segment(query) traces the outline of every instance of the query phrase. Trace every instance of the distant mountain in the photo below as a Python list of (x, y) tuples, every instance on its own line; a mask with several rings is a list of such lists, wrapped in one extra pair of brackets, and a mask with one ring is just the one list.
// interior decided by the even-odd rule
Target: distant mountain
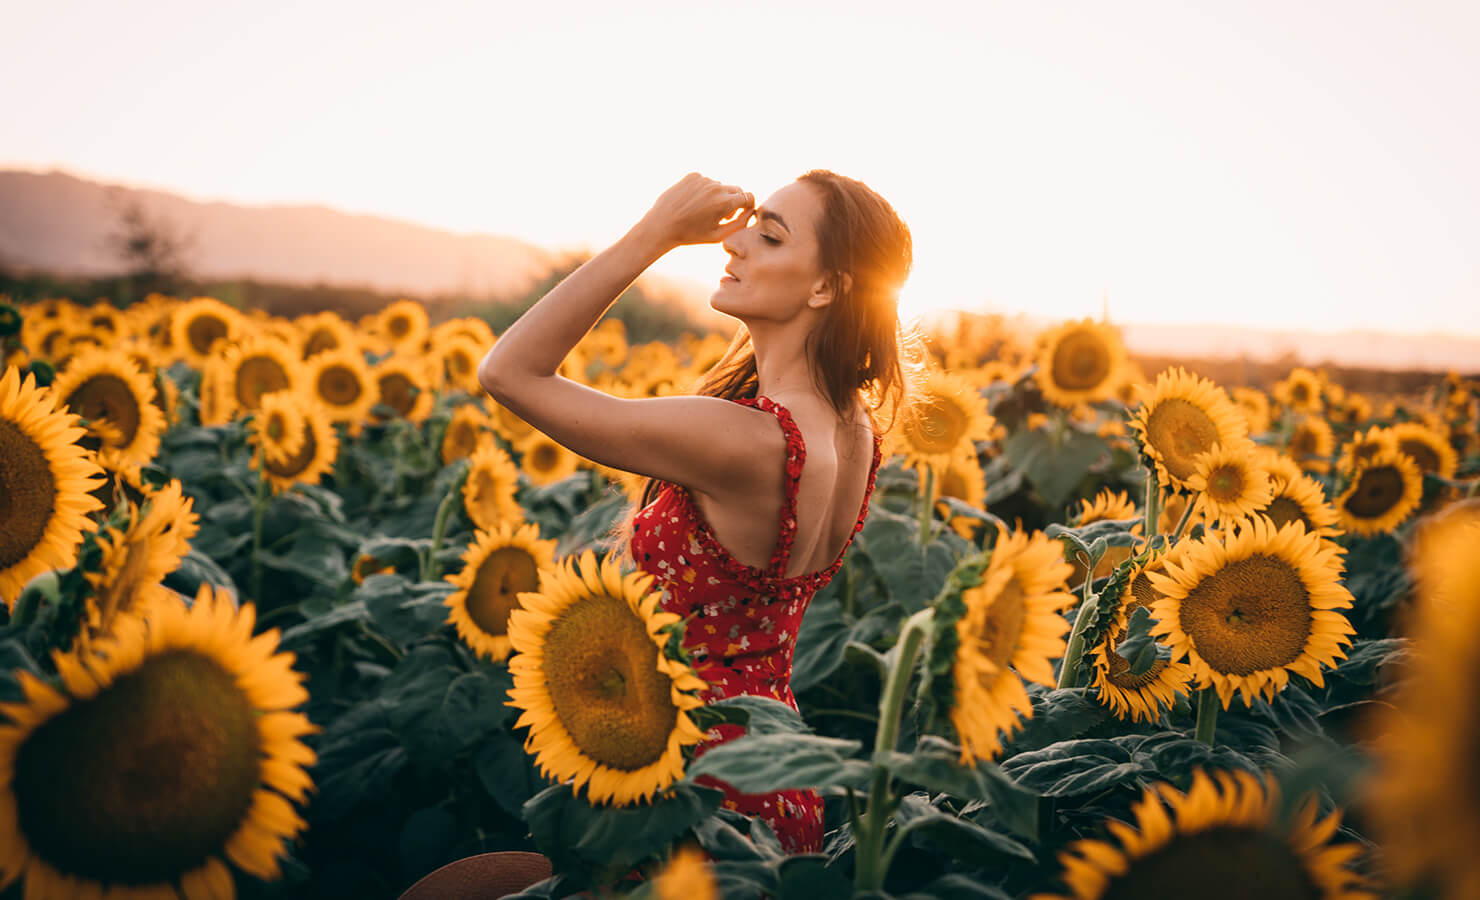
[(107, 238), (118, 228), (120, 204), (135, 198), (150, 217), (193, 239), (184, 261), (193, 277), (202, 280), (248, 278), (269, 281), (370, 287), (383, 291), (420, 295), (507, 296), (527, 290), (547, 273), (557, 254), (517, 239), (490, 235), (465, 235), (374, 216), (349, 214), (318, 206), (252, 206), (198, 202), (170, 193), (105, 185), (60, 172), (0, 171), (0, 265), (84, 276), (116, 275), (122, 267)]

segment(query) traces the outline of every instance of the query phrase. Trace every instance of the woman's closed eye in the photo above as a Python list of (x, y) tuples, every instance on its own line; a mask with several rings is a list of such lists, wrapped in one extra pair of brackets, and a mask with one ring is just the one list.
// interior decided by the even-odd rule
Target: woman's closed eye
[(771, 236), (762, 234), (761, 237), (766, 241), (771, 244), (775, 245), (780, 243), (780, 240)]

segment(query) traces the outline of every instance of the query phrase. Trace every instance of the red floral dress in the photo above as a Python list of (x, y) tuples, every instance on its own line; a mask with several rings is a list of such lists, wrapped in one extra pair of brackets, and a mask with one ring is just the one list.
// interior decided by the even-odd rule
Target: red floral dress
[[(797, 709), (789, 683), (797, 632), (809, 601), (835, 574), (852, 539), (863, 526), (881, 457), (880, 440), (876, 434), (867, 488), (856, 526), (836, 560), (825, 570), (784, 578), (796, 530), (797, 490), (806, 454), (803, 438), (787, 408), (765, 397), (735, 401), (776, 415), (786, 439), (785, 490), (777, 543), (766, 570), (741, 564), (719, 543), (690, 493), (679, 485), (665, 485), (654, 501), (634, 515), (631, 550), (637, 566), (655, 577), (664, 594), (661, 609), (690, 618), (684, 641), (698, 675), (710, 685), (703, 697), (706, 702), (743, 694), (773, 697)], [(708, 783), (725, 791), (725, 807), (766, 820), (789, 853), (820, 852), (824, 833), (822, 798), (814, 791), (787, 791), (764, 795), (741, 794), (723, 782), (711, 778)], [(744, 733), (739, 725), (719, 725), (709, 731), (697, 754)]]

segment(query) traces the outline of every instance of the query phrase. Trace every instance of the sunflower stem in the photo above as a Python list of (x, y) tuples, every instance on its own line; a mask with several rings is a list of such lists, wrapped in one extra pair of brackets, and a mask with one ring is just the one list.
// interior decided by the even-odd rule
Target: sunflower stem
[(917, 656), (933, 618), (933, 609), (927, 608), (914, 614), (904, 623), (880, 703), (880, 715), (876, 733), (875, 760), (865, 815), (858, 830), (855, 872), (855, 893), (881, 891), (887, 873), (888, 857), (884, 851), (884, 842), (894, 801), (890, 791), (890, 775), (888, 767), (879, 761), (883, 754), (894, 751), (897, 743), (900, 718)]
[(1149, 545), (1159, 532), (1160, 506), (1160, 486), (1154, 466), (1147, 466), (1144, 508), (1145, 521), (1143, 530)]
[(1091, 619), (1091, 609), (1098, 609), (1099, 595), (1091, 597), (1086, 594), (1082, 602), (1067, 644), (1056, 688), (1071, 688), (1079, 686), (1079, 662), (1084, 650), (1084, 633), (1087, 629)]
[(1219, 707), (1218, 699), (1215, 690), (1211, 688), (1204, 688), (1199, 695), (1198, 708), (1195, 732), (1195, 738), (1211, 747), (1214, 743)]
[(253, 504), (253, 536), (250, 579), (253, 601), (260, 606), (262, 598), (262, 587), (263, 569), (260, 558), (263, 539), (263, 527), (268, 496), (268, 481), (264, 471), (263, 461), (261, 457), (264, 451), (258, 449), (259, 463), (257, 484)]
[(1197, 492), (1187, 498), (1187, 504), (1173, 534), (1169, 540), (1168, 545), (1174, 544), (1181, 536), (1186, 526), (1190, 519), (1197, 501), (1202, 492)]
[(931, 526), (933, 520), (932, 507), (932, 497), (934, 492), (935, 478), (935, 470), (933, 465), (925, 465), (926, 469), (918, 513), (919, 525), (919, 541), (923, 545), (929, 541)]
[(468, 475), (468, 469), (464, 468), (459, 477), (455, 479), (448, 492), (439, 505), (436, 514), (431, 544), (423, 563), (421, 581), (436, 581), (440, 574), (440, 564), (438, 558), (452, 511), (460, 500), (463, 485)]

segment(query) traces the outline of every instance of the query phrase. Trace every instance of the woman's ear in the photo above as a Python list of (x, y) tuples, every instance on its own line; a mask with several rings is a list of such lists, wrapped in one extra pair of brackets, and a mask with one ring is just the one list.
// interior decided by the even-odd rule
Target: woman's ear
[(850, 274), (846, 273), (838, 273), (838, 278), (828, 278), (820, 280), (808, 302), (809, 308), (820, 309), (832, 303), (835, 298), (835, 288), (840, 282), (843, 293), (851, 291), (852, 283), (852, 278)]

